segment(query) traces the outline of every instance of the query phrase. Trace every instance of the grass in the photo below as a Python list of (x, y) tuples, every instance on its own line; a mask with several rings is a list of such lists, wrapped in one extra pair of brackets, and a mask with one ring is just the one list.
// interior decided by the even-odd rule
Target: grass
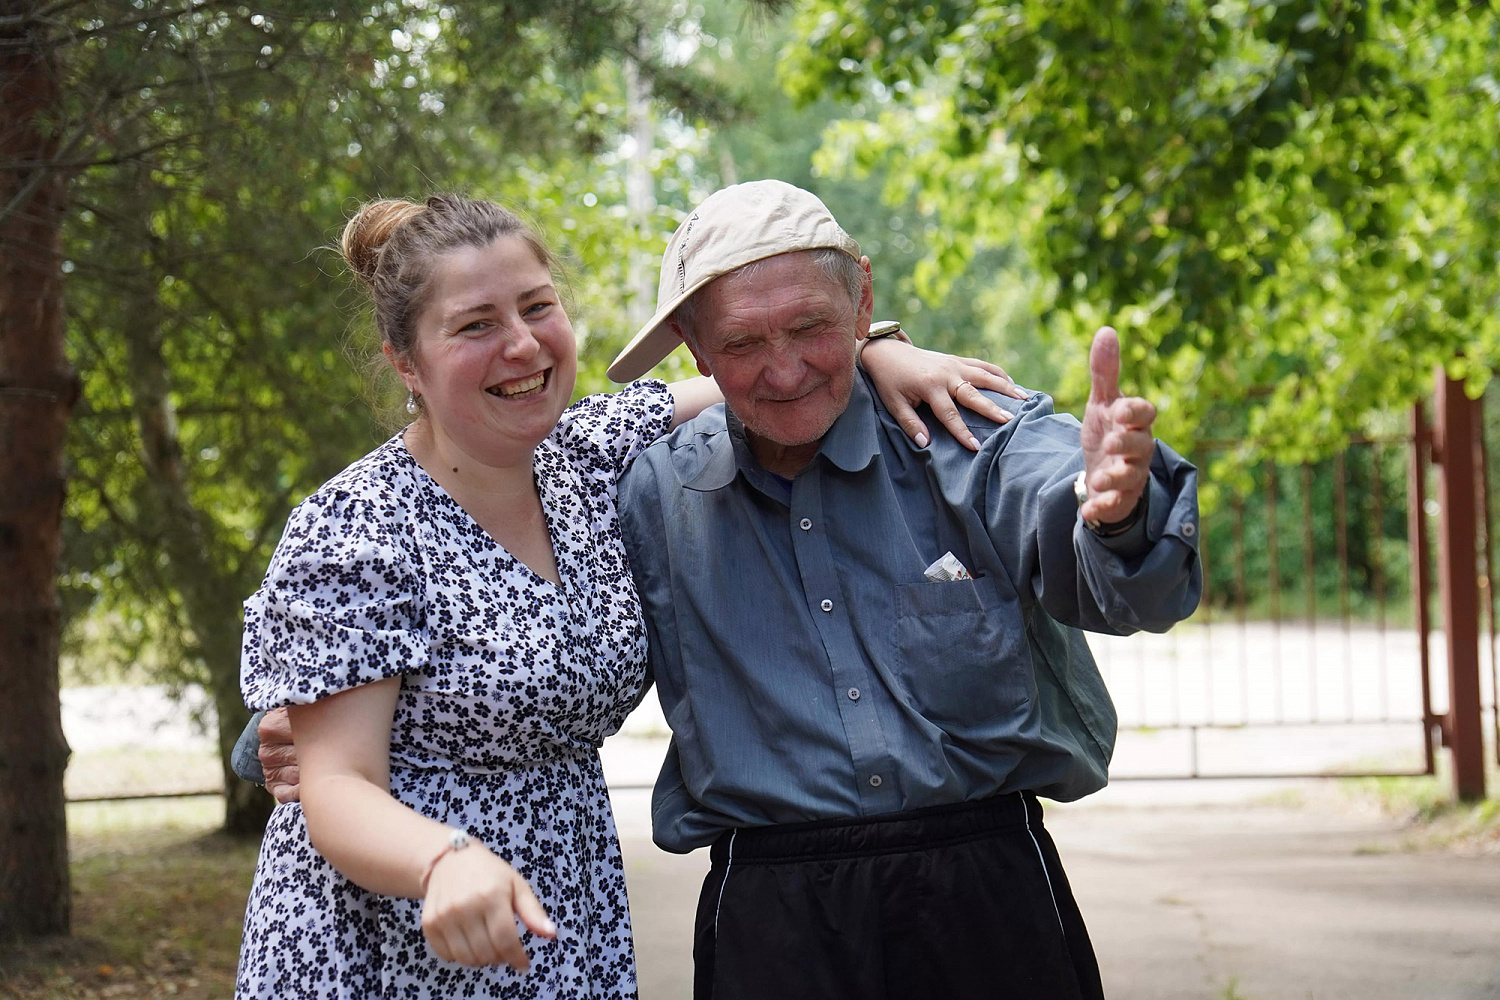
[(1241, 993), (1239, 987), (1239, 980), (1235, 977), (1231, 977), (1225, 986), (1223, 991), (1216, 1000), (1248, 1000), (1245, 994)]
[(1438, 775), (1430, 776), (1349, 779), (1339, 783), (1348, 800), (1357, 805), (1374, 808), (1405, 823), (1406, 831), (1400, 842), (1400, 849), (1413, 851), (1436, 850), (1500, 857), (1500, 771), (1490, 753), (1486, 785), (1489, 797), (1477, 802), (1458, 802), (1452, 796), (1452, 778), (1440, 763)]
[(0, 952), (0, 997), (22, 1000), (73, 1000), (173, 996), (197, 1000), (231, 997), (244, 911), (259, 844), (232, 840), (214, 832), (222, 819), (222, 801), (213, 796), (178, 800), (77, 804), (69, 807), (70, 845), (74, 897), (72, 938), (38, 942)]

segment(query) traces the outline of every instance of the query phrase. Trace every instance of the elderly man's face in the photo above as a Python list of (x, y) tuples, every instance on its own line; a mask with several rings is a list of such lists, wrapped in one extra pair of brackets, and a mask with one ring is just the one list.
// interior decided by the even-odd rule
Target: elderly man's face
[(714, 376), (727, 404), (750, 432), (781, 446), (805, 445), (820, 440), (848, 404), (854, 375), (856, 338), (868, 332), (872, 309), (871, 289), (867, 281), (858, 304), (814, 263), (809, 252), (799, 252), (765, 259), (748, 273), (729, 274), (704, 287), (693, 352), (701, 372)]

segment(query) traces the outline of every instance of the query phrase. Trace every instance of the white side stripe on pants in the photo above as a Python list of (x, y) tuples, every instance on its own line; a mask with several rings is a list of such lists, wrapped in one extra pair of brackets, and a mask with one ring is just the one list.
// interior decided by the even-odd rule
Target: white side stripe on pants
[(717, 901), (714, 922), (715, 934), (717, 935), (719, 915), (722, 905), (722, 900), (733, 858), (733, 845), (737, 830), (732, 830), (728, 848), (728, 856), (726, 860), (726, 868), (721, 886), (721, 890)]
[(1066, 939), (1066, 932), (1062, 922), (1051, 880), (1046, 868), (1045, 860), (1038, 841), (1029, 823), (1029, 812), (1024, 796), (1019, 796), (1023, 810), (1023, 819), (1028, 834), (1031, 838), (1035, 847), (1049, 891), (1059, 926)]

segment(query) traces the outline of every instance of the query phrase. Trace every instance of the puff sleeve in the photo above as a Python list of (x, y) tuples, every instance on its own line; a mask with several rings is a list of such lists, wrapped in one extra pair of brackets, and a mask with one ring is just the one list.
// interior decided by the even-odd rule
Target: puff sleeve
[(241, 665), (241, 691), (248, 708), (262, 710), (289, 704), (305, 704), (344, 690), (420, 669), (428, 660), (428, 644), (421, 620), (420, 583), (409, 544), (388, 510), (370, 500), (335, 492), (314, 494), (294, 510), (259, 590), (246, 603)]
[(665, 382), (658, 380), (635, 381), (617, 392), (594, 394), (583, 398), (563, 412), (555, 438), (573, 460), (572, 464), (585, 474), (615, 484), (637, 454), (669, 430), (674, 412), (673, 397)]

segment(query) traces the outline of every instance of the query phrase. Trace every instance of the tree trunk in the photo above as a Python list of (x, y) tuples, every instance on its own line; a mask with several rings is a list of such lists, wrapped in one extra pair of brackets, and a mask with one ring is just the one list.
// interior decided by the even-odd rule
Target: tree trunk
[[(69, 933), (70, 897), (63, 781), (69, 751), (61, 728), (58, 668), (60, 615), (56, 587), (64, 490), (63, 455), (66, 423), (77, 394), (77, 380), (65, 358), (60, 234), (66, 194), (66, 177), (49, 166), (57, 148), (53, 134), (60, 103), (57, 63), (48, 53), (26, 45), (32, 25), (0, 20), (0, 153), (8, 158), (0, 163), (0, 696), (0, 939)], [(0, 18), (27, 14), (37, 4), (0, 0)]]
[[(656, 202), (651, 162), (655, 133), (649, 82), (642, 79), (637, 62), (630, 57), (622, 61), (626, 110), (635, 149), (626, 165), (625, 187), (627, 211), (642, 245), (630, 251), (627, 267), (627, 318), (631, 329), (638, 329), (647, 322), (655, 310), (657, 261), (640, 247), (651, 244), (657, 235), (652, 228)], [(643, 32), (636, 37), (638, 46), (645, 48), (645, 36)]]
[[(240, 606), (247, 592), (237, 576), (226, 566), (224, 544), (215, 535), (212, 520), (194, 505), (171, 397), (171, 372), (164, 351), (163, 311), (157, 293), (157, 267), (148, 258), (143, 264), (125, 325), (134, 418), (140, 435), (149, 507), (154, 512), (153, 535), (166, 557), (163, 572), (170, 587), (178, 594), (192, 638), (192, 648), (204, 661), (217, 716), (218, 738), (226, 799), (225, 832), (241, 836), (260, 836), (275, 803), (270, 795), (235, 776), (230, 768), (231, 750), (250, 715), (240, 696), (238, 679), (241, 630)], [(148, 211), (153, 199), (143, 193), (137, 206)]]

